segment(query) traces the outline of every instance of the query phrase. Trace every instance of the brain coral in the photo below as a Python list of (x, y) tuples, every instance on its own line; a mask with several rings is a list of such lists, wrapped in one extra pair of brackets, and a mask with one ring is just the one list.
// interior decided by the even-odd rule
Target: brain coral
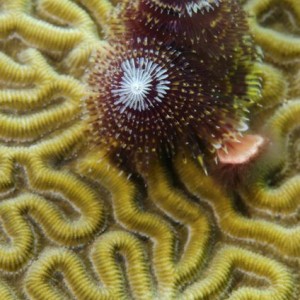
[(299, 271), (300, 241), (299, 207), (300, 195), (300, 140), (299, 136), (300, 114), (300, 63), (300, 8), (298, 0), (242, 0), (256, 41), (264, 49), (266, 59), (264, 64), (257, 66), (262, 72), (263, 97), (250, 113), (251, 130), (268, 136), (270, 141), (264, 153), (249, 166), (249, 171), (234, 191), (202, 173), (204, 171), (191, 160), (182, 161), (182, 153), (175, 157), (172, 166), (157, 160), (146, 174), (141, 173), (141, 178), (130, 178), (104, 156), (104, 152), (87, 149), (85, 145), (86, 120), (82, 118), (81, 101), (84, 94), (83, 76), (91, 53), (95, 48), (103, 49), (108, 46), (105, 37), (116, 24), (115, 15), (116, 6), (108, 0), (0, 0), (0, 107), (0, 299), (81, 299), (233, 299), (296, 300), (300, 298)]

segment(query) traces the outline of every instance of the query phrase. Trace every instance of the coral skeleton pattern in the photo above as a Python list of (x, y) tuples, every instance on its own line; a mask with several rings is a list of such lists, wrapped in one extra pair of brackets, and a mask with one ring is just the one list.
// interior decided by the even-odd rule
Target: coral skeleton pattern
[[(265, 51), (265, 62), (256, 64), (262, 74), (262, 97), (259, 101), (260, 106), (252, 106), (249, 113), (251, 134), (265, 134), (270, 141), (260, 156), (247, 166), (246, 176), (241, 176), (233, 188), (227, 187), (210, 172), (208, 177), (194, 160), (187, 157), (183, 160), (181, 151), (170, 164), (164, 160), (153, 160), (143, 181), (135, 176), (129, 178), (127, 173), (104, 154), (109, 140), (92, 150), (86, 139), (99, 140), (97, 131), (93, 137), (86, 135), (87, 124), (81, 104), (86, 92), (83, 75), (93, 51), (98, 49), (90, 66), (109, 70), (105, 60), (114, 61), (110, 55), (124, 52), (113, 42), (106, 53), (109, 42), (102, 32), (113, 33), (115, 22), (112, 12), (117, 11), (114, 0), (0, 0), (0, 82), (0, 134), (1, 138), (0, 199), (0, 300), (40, 300), (75, 299), (82, 300), (127, 299), (143, 299), (190, 300), (203, 299), (300, 300), (299, 268), (300, 246), (299, 206), (300, 202), (300, 159), (299, 144), (300, 102), (299, 75), (300, 41), (297, 36), (300, 26), (299, 0), (242, 0), (255, 40)], [(203, 63), (199, 60), (205, 94), (211, 95), (213, 88), (220, 92), (214, 92), (214, 100), (224, 94), (230, 99), (228, 108), (246, 97), (254, 99), (250, 91), (252, 72), (236, 55), (225, 58), (239, 68), (238, 74), (233, 67), (226, 77), (223, 60), (216, 68), (216, 60), (209, 60), (201, 55)], [(122, 115), (116, 108), (119, 117), (153, 112), (167, 103), (173, 87), (172, 68), (155, 59), (153, 54), (149, 59), (167, 71), (170, 88), (160, 103), (151, 98), (155, 107), (140, 111), (127, 107)], [(119, 89), (124, 70), (120, 67), (123, 62), (132, 58), (128, 55), (118, 61), (118, 85), (104, 88), (110, 77), (98, 76), (95, 91)], [(245, 158), (236, 155), (237, 147), (247, 146), (227, 140), (228, 155), (221, 148), (217, 149), (229, 163)], [(101, 98), (112, 106), (120, 97), (116, 94), (113, 99)], [(138, 68), (136, 58), (147, 57), (144, 52), (133, 57)], [(219, 80), (208, 86), (211, 76)], [(202, 16), (217, 12), (217, 7)], [(170, 60), (178, 67), (177, 59)], [(254, 61), (246, 59), (250, 66)], [(208, 68), (209, 62), (215, 73)]]

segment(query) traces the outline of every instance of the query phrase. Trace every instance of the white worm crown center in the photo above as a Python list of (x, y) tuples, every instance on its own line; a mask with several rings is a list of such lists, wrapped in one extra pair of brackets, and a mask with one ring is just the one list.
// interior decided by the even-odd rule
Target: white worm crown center
[(134, 81), (136, 82), (132, 82), (131, 87), (131, 92), (136, 95), (139, 95), (144, 93), (145, 89), (145, 84), (143, 82), (139, 81)]
[[(162, 68), (161, 66), (147, 58), (141, 57), (142, 58), (128, 59), (122, 62), (121, 66), (122, 72), (121, 81), (113, 85), (112, 93), (116, 98), (115, 103), (119, 108), (120, 112), (122, 113), (128, 108), (140, 111), (144, 111), (154, 106), (156, 102), (162, 102), (163, 99), (169, 88), (170, 81), (164, 79), (168, 79), (167, 69)], [(154, 92), (153, 97), (149, 95), (150, 91)]]

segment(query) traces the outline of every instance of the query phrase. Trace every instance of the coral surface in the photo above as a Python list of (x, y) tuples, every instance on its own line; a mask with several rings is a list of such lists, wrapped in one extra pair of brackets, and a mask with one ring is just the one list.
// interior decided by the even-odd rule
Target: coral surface
[(81, 100), (84, 96), (85, 87), (82, 80), (92, 51), (107, 46), (105, 37), (115, 25), (116, 1), (98, 0), (0, 0), (0, 140), (0, 299), (81, 299), (203, 299), (296, 300), (300, 298), (299, 271), (300, 243), (299, 205), (300, 201), (300, 62), (300, 6), (298, 0), (253, 0), (243, 1), (255, 39), (265, 53), (265, 63), (259, 66), (262, 74), (263, 97), (250, 112), (251, 131), (267, 136), (269, 143), (262, 155), (250, 165), (247, 173), (233, 190), (206, 174), (191, 159), (183, 160), (184, 153), (177, 156), (171, 166), (157, 160), (143, 176), (130, 178), (107, 159), (102, 151), (86, 148), (86, 121), (82, 116)]

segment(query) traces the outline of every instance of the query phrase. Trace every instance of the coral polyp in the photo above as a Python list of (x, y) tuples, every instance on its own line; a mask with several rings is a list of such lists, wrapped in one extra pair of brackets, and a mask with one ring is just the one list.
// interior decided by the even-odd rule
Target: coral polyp
[(96, 52), (93, 59), (88, 78), (91, 94), (87, 102), (91, 136), (94, 143), (103, 145), (114, 158), (126, 157), (126, 161), (147, 164), (152, 157), (158, 157), (164, 155), (171, 157), (176, 154), (178, 149), (187, 147), (195, 158), (201, 158), (208, 148), (212, 152), (222, 147), (223, 139), (231, 138), (235, 139), (238, 131), (245, 129), (244, 120), (243, 101), (237, 102), (234, 96), (226, 94), (226, 84), (219, 82), (217, 78), (206, 69), (204, 63), (201, 69), (193, 67), (181, 52), (154, 40), (136, 38), (122, 43), (115, 43), (105, 52)]

